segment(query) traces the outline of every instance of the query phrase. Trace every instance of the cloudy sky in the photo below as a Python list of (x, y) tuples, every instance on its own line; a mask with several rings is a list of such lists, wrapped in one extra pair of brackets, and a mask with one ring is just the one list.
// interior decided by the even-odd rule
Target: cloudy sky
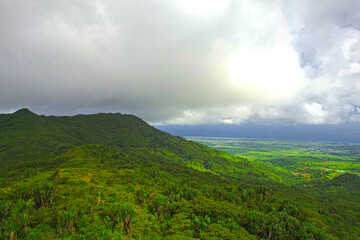
[(154, 124), (230, 124), (243, 122), (329, 124), (360, 121), (360, 0), (291, 0), (136, 0), (60, 0), (56, 1), (40, 0), (0, 0), (0, 112), (11, 112), (26, 106), (38, 114), (69, 115), (81, 113), (114, 112), (133, 113)]

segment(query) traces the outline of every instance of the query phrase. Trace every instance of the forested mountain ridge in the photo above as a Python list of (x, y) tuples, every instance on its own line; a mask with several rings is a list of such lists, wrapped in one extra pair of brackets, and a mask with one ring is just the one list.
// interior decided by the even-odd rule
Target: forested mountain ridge
[[(243, 158), (235, 158), (228, 154), (213, 149), (195, 142), (188, 141), (180, 137), (176, 137), (161, 131), (149, 125), (138, 117), (131, 115), (125, 115), (118, 113), (112, 114), (79, 115), (71, 117), (38, 116), (27, 109), (22, 109), (12, 114), (8, 114), (0, 115), (0, 141), (2, 161), (0, 163), (10, 165), (29, 160), (32, 162), (38, 161), (41, 165), (41, 159), (45, 158), (47, 166), (49, 156), (56, 156), (76, 146), (91, 144), (110, 147), (115, 151), (121, 150), (121, 152), (131, 151), (133, 156), (136, 153), (135, 149), (139, 149), (143, 152), (151, 149), (161, 155), (162, 160), (168, 159), (171, 163), (176, 162), (196, 168), (203, 171), (212, 170), (220, 174), (233, 172), (240, 173), (247, 170), (243, 167), (251, 165), (249, 161)], [(272, 174), (264, 169), (260, 169), (260, 174)], [(143, 155), (144, 160), (150, 157), (147, 155)], [(236, 177), (240, 177), (240, 174), (232, 174)], [(250, 168), (254, 175), (256, 171)]]
[(14, 113), (0, 115), (0, 222), (0, 238), (7, 239), (221, 239), (358, 239), (360, 235), (359, 205), (351, 202), (346, 202), (346, 212), (341, 202), (323, 193), (282, 184), (285, 177), (253, 163), (244, 158), (239, 158), (155, 129), (139, 118), (131, 115), (112, 114), (79, 115), (71, 117), (39, 116), (25, 108)]

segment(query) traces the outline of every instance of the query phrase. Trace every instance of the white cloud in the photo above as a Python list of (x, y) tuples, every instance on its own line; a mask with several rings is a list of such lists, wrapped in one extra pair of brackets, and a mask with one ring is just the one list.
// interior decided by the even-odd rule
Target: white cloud
[(360, 25), (356, 13), (360, 8), (356, 1), (346, 0), (321, 1), (315, 5), (310, 1), (214, 0), (133, 1), (127, 0), (115, 1), (83, 0), (74, 2), (37, 0), (29, 2), (0, 0), (0, 111), (6, 111), (24, 106), (32, 108), (35, 112), (49, 114), (69, 114), (117, 111), (136, 114), (153, 123), (170, 124), (226, 123), (233, 124), (245, 121), (280, 121), (317, 124), (355, 121), (358, 112), (354, 110), (360, 103), (360, 51)]
[(205, 16), (207, 17), (220, 14), (224, 12), (229, 6), (230, 0), (178, 0), (177, 3), (184, 12), (189, 14)]
[(359, 50), (358, 52), (354, 52), (352, 49), (352, 48), (358, 41), (358, 39), (356, 38), (349, 38), (351, 39), (346, 39), (343, 45), (343, 54), (345, 59), (349, 59), (353, 56), (358, 54), (356, 53), (359, 53)]
[(306, 79), (302, 70), (299, 65), (296, 53), (289, 44), (286, 44), (269, 49), (260, 49), (252, 47), (243, 48), (236, 51), (231, 55), (226, 63), (230, 77), (234, 85), (246, 90), (250, 96), (253, 96), (253, 103), (277, 103), (291, 98), (296, 95), (298, 91), (302, 89)]
[(351, 63), (350, 68), (351, 69), (344, 69), (339, 72), (339, 76), (347, 76), (360, 73), (360, 63), (354, 62), (356, 63)]
[(326, 117), (326, 113), (323, 109), (321, 104), (317, 103), (312, 103), (310, 104), (308, 103), (304, 105), (304, 107), (305, 109), (310, 116), (309, 117), (309, 123), (318, 124), (324, 123), (325, 117)]

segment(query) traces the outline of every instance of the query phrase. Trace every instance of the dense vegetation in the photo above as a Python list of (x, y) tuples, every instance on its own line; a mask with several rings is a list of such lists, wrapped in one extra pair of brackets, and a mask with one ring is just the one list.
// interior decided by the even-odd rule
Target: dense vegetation
[(190, 141), (157, 130), (135, 116), (116, 114), (81, 115), (70, 117), (38, 116), (25, 108), (14, 113), (0, 115), (0, 239), (226, 239), (356, 239), (360, 238), (359, 193), (359, 176), (347, 174), (308, 187), (288, 181), (294, 176), (286, 170), (282, 171)]
[(297, 176), (292, 179), (308, 183), (314, 181), (318, 182), (331, 180), (333, 178), (346, 173), (354, 174), (360, 176), (360, 144), (341, 143), (329, 142), (309, 142), (282, 140), (266, 139), (249, 139), (221, 138), (189, 137), (188, 139), (204, 144), (216, 149), (224, 151), (236, 156), (240, 156), (265, 166), (269, 164), (274, 168), (277, 168), (283, 172)]

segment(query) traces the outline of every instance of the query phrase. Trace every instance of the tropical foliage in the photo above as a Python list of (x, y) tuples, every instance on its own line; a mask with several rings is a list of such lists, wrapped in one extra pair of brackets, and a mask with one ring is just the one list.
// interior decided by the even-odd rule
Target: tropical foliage
[(344, 182), (352, 188), (358, 187), (358, 175), (344, 175), (312, 188), (286, 181), (289, 176), (286, 172), (280, 174), (271, 168), (249, 161), (243, 157), (237, 157), (179, 137), (175, 137), (154, 128), (135, 116), (116, 114), (81, 115), (72, 117), (51, 117), (39, 116), (24, 109), (12, 114), (0, 115), (0, 197), (0, 239), (219, 239), (358, 239), (360, 235), (359, 195), (355, 190), (351, 198), (345, 194)]

